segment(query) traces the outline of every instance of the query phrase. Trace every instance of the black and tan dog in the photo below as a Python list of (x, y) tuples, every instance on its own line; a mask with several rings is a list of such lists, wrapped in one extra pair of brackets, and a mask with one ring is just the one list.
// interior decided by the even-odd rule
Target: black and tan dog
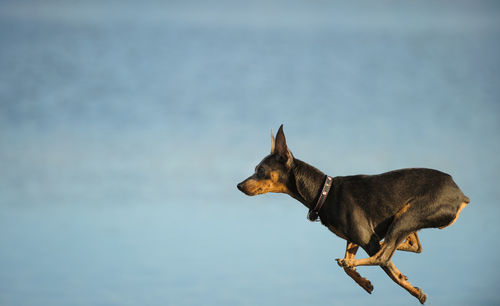
[[(420, 288), (414, 287), (392, 262), (392, 257), (396, 250), (400, 250), (420, 253), (422, 250), (417, 231), (424, 228), (443, 228), (455, 223), (462, 209), (469, 203), (469, 198), (464, 195), (448, 174), (435, 170), (418, 168), (397, 170), (377, 175), (358, 175), (331, 178), (312, 166), (293, 157), (286, 144), (286, 139), (281, 125), (275, 139), (271, 134), (272, 142), (271, 154), (265, 157), (256, 167), (253, 175), (237, 185), (238, 189), (250, 196), (269, 192), (286, 193), (299, 201), (309, 208), (308, 218), (313, 221), (319, 217), (322, 224), (329, 228), (333, 233), (348, 241), (344, 259), (337, 259), (339, 265), (344, 268), (345, 272), (370, 294), (373, 289), (371, 282), (357, 273), (355, 266), (378, 265), (388, 274), (390, 278), (414, 296), (423, 304), (427, 297)], [(371, 257), (355, 260), (355, 255), (360, 245)]]

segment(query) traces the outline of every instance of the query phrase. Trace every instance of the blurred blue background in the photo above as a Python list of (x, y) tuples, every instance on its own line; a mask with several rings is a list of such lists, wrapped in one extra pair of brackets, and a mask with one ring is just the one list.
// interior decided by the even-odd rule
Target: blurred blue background
[(283, 123), (289, 146), (294, 155), (331, 175), (373, 174), (406, 167), (434, 167), (451, 174), (471, 201), (456, 224), (444, 230), (423, 230), (420, 235), (424, 250), (422, 254), (397, 253), (394, 259), (399, 269), (428, 294), (428, 305), (499, 305), (500, 141), (500, 3), (496, 1), (197, 1), (3, 1), (0, 9), (0, 305), (415, 305), (419, 302), (395, 284), (377, 267), (358, 268), (376, 287), (369, 296), (339, 268), (333, 258), (344, 256), (345, 242), (320, 225), (307, 222), (305, 207), (288, 196), (271, 194), (250, 198), (237, 191), (235, 184), (253, 173), (253, 168), (270, 150), (270, 131)]

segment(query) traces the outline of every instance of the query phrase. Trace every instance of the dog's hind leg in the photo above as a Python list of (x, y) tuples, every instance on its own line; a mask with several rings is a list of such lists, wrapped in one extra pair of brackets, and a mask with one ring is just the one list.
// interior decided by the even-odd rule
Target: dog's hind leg
[[(366, 291), (371, 294), (373, 290), (373, 286), (369, 280), (363, 277), (357, 272), (355, 268), (350, 268), (344, 267), (344, 271), (359, 285)], [(359, 246), (356, 244), (348, 241), (347, 243), (345, 256), (344, 259), (354, 259)]]
[(420, 242), (416, 231), (407, 237), (406, 240), (397, 247), (397, 250), (400, 250), (410, 252), (421, 253), (422, 251), (422, 246)]
[[(418, 237), (417, 232), (414, 232), (407, 236), (407, 237), (404, 242), (400, 244), (397, 248), (397, 250), (405, 251), (409, 252), (420, 253), (422, 252), (422, 247)], [(380, 242), (380, 246), (382, 247), (384, 242)]]
[(421, 304), (425, 303), (427, 297), (421, 289), (417, 287), (415, 287), (408, 281), (407, 277), (402, 274), (396, 267), (391, 260), (389, 263), (381, 267), (388, 275), (391, 279), (402, 287), (419, 300)]

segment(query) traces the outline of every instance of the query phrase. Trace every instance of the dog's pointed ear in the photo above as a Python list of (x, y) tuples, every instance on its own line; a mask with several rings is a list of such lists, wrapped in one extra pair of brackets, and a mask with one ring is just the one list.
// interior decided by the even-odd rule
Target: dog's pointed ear
[(278, 155), (284, 159), (285, 159), (287, 167), (291, 168), (293, 161), (293, 156), (289, 149), (288, 148), (286, 143), (286, 139), (283, 130), (283, 124), (282, 124), (279, 129), (276, 136), (275, 145), (275, 149), (274, 151), (278, 153)]
[(286, 139), (283, 130), (283, 124), (282, 124), (279, 129), (276, 136), (275, 145), (275, 149), (279, 155), (285, 155), (288, 150), (286, 143)]
[(273, 130), (271, 128), (271, 153), (272, 155), (275, 151), (275, 138), (273, 134)]

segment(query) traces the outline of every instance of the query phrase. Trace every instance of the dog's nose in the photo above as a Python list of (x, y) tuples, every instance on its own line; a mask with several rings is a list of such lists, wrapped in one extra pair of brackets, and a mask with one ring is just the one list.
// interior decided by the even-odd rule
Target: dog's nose
[(242, 183), (238, 183), (240, 184), (237, 184), (237, 188), (241, 191), (242, 191)]

